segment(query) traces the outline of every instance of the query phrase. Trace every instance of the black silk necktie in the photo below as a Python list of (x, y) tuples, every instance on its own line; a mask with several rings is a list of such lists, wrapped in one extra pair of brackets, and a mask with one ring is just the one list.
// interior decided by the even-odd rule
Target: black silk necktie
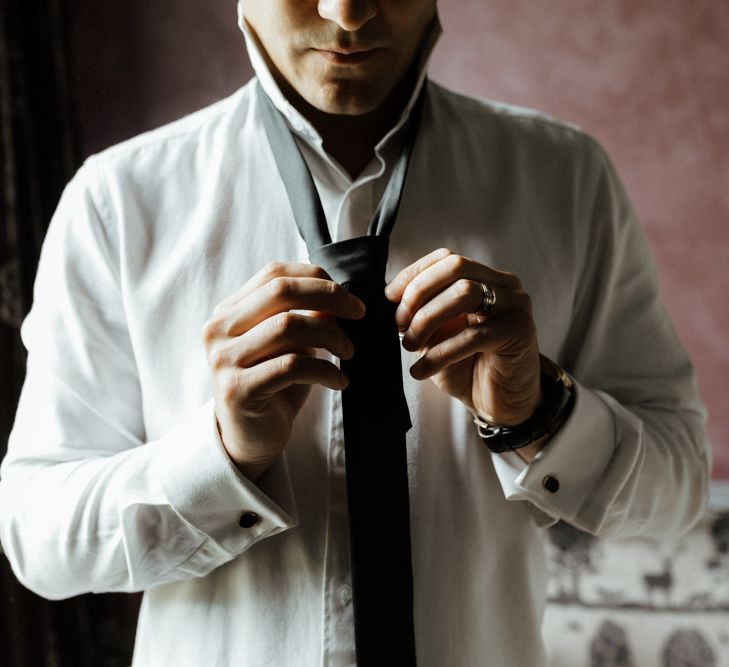
[(356, 650), (358, 667), (373, 667), (388, 664), (409, 667), (416, 665), (413, 617), (413, 596), (406, 434), (411, 425), (403, 389), (399, 339), (395, 319), (396, 306), (383, 295), (390, 233), (395, 221), (423, 107), (425, 87), (410, 114), (402, 150), (366, 236), (333, 243), (312, 177), (285, 120), (259, 85), (258, 93), (264, 125), (301, 235), (307, 246), (311, 263), (323, 268), (331, 277), (361, 299), (366, 304), (366, 316), (359, 321), (339, 320), (340, 326), (354, 343), (355, 353), (351, 360), (342, 360), (341, 367), (350, 382), (342, 394)]

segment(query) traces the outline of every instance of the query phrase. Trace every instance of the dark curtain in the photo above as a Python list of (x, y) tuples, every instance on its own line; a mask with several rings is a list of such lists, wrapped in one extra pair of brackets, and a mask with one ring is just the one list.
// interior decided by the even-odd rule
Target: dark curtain
[[(74, 118), (71, 34), (73, 4), (63, 0), (0, 0), (0, 212), (0, 446), (3, 457), (25, 371), (25, 353), (19, 337), (20, 324), (31, 303), (33, 281), (43, 236), (63, 187), (79, 165), (80, 155)], [(0, 555), (0, 665), (6, 667), (51, 666), (113, 666), (130, 664), (138, 600), (135, 596), (91, 595), (51, 603), (25, 590), (16, 580), (4, 555)]]

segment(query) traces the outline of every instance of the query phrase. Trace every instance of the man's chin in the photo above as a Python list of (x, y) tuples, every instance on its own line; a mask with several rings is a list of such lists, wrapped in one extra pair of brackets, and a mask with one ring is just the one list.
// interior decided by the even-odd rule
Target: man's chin
[(307, 102), (321, 112), (334, 115), (359, 116), (373, 111), (379, 107), (386, 96), (379, 91), (373, 91), (368, 86), (354, 85), (348, 82), (344, 84), (335, 83), (325, 84), (312, 91), (305, 98)]

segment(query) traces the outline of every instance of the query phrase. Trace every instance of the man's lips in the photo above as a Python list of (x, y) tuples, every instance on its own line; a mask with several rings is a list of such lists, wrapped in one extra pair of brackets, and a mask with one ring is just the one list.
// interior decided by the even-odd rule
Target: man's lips
[(368, 49), (346, 50), (337, 49), (335, 50), (319, 49), (313, 49), (320, 55), (333, 64), (342, 65), (355, 65), (366, 61), (380, 51), (379, 47)]

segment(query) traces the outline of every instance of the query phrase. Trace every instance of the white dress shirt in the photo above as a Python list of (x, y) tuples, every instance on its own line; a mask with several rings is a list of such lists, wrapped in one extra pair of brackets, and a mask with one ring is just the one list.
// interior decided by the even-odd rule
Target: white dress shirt
[[(251, 84), (210, 108), (90, 158), (65, 190), (44, 243), (33, 308), (21, 331), (29, 352), (27, 377), (0, 482), (0, 527), (3, 546), (20, 581), (43, 596), (57, 599), (89, 591), (145, 591), (133, 663), (138, 666), (337, 666), (354, 664), (341, 394), (316, 386), (298, 415), (284, 457), (255, 486), (228, 459), (216, 433), (210, 376), (200, 332), (214, 307), (269, 261), (308, 261), (263, 129), (257, 88)], [(559, 518), (601, 535), (676, 535), (698, 517), (705, 501), (710, 459), (691, 366), (661, 306), (652, 259), (620, 182), (600, 147), (579, 130), (533, 112), (464, 97), (429, 83), (429, 96), (391, 244), (388, 276), (439, 246), (449, 248), (490, 266), (517, 273), (532, 298), (541, 351), (565, 367), (576, 379), (576, 404), (569, 420), (530, 466), (513, 456), (492, 455), (478, 438), (468, 410), (429, 381), (415, 382), (406, 371), (416, 356), (403, 350), (404, 384), (413, 422), (408, 439), (417, 654), (419, 667), (537, 666), (545, 663), (540, 631), (546, 580), (542, 527)], [(248, 47), (263, 87), (291, 124), (314, 176), (334, 239), (361, 233), (378, 202), (397, 151), (402, 122), (379, 143), (373, 162), (354, 180), (323, 151), (320, 136), (284, 99), (254, 48)], [(248, 511), (261, 517), (253, 527), (240, 527), (239, 518)], [(548, 475), (560, 481), (553, 494), (542, 485)]]

